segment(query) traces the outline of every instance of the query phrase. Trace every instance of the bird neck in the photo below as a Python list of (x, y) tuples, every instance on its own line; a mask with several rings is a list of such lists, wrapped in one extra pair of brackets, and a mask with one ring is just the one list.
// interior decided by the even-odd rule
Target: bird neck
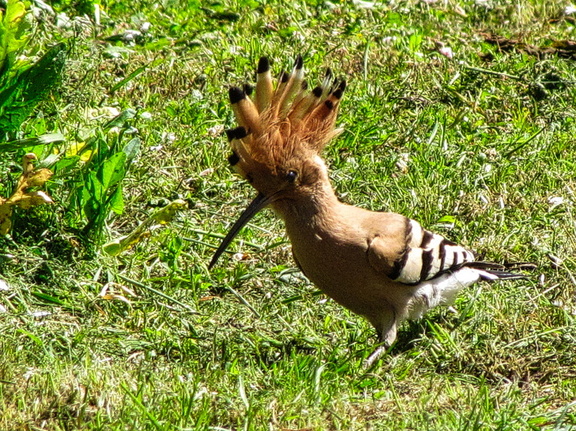
[(332, 219), (337, 212), (339, 206), (343, 205), (338, 199), (331, 185), (327, 175), (306, 193), (301, 193), (297, 199), (288, 199), (275, 202), (272, 206), (274, 210), (284, 221), (289, 235), (297, 231), (316, 231), (328, 228)]

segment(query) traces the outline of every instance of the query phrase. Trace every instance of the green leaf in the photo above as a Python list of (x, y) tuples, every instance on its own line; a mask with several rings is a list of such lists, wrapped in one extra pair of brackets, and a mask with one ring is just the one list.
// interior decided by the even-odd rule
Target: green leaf
[(62, 142), (66, 140), (62, 134), (58, 133), (52, 133), (50, 134), (45, 134), (37, 137), (11, 141), (6, 143), (0, 143), (0, 152), (5, 151), (11, 151), (19, 149), (24, 148), (35, 146), (40, 146), (52, 143), (58, 142)]
[(127, 154), (122, 151), (115, 154), (103, 163), (99, 172), (99, 179), (104, 189), (109, 189), (123, 179), (125, 175), (125, 170)]
[(56, 297), (40, 292), (32, 292), (32, 295), (46, 302), (52, 303), (58, 305), (64, 305), (62, 306), (68, 305)]
[(113, 211), (117, 214), (122, 214), (124, 210), (124, 203), (122, 189), (121, 187), (117, 187), (117, 188), (112, 195), (110, 201), (110, 210)]
[(159, 39), (152, 42), (147, 43), (145, 46), (146, 49), (152, 51), (157, 51), (163, 49), (172, 45), (173, 41), (167, 38), (159, 38)]
[(119, 82), (113, 86), (110, 90), (110, 94), (113, 94), (119, 89), (134, 79), (143, 72), (147, 69), (147, 66), (141, 66), (132, 72), (127, 76)]
[(76, 155), (73, 156), (64, 158), (58, 161), (52, 168), (54, 172), (61, 172), (76, 165), (80, 159), (80, 156)]
[(63, 42), (51, 48), (37, 63), (22, 72), (6, 86), (0, 93), (0, 131), (12, 131), (17, 130), (30, 114), (37, 104), (42, 101), (57, 84), (60, 79), (67, 55), (66, 46)]
[(102, 126), (102, 129), (106, 131), (114, 127), (124, 127), (125, 123), (129, 120), (135, 117), (136, 113), (137, 112), (133, 109), (130, 108), (123, 111), (118, 115)]
[(124, 146), (124, 147), (122, 151), (126, 154), (127, 158), (126, 159), (126, 163), (127, 165), (131, 163), (138, 155), (140, 153), (141, 147), (141, 142), (140, 138), (136, 137), (132, 139)]
[(25, 45), (32, 34), (30, 23), (24, 19), (26, 15), (26, 8), (24, 3), (19, 1), (8, 1), (4, 15), (0, 11), (0, 78), (4, 78), (0, 82), (6, 82), (6, 76), (12, 67), (18, 54)]
[(423, 41), (423, 35), (419, 33), (415, 33), (410, 36), (409, 41), (409, 50), (412, 52), (417, 52), (420, 48)]
[(43, 343), (41, 339), (35, 335), (30, 332), (25, 330), (25, 329), (20, 328), (16, 331), (21, 333), (29, 338), (35, 343), (39, 346), (43, 346)]
[(83, 188), (81, 195), (81, 200), (84, 204), (82, 208), (88, 220), (95, 220), (99, 213), (99, 208), (102, 206), (96, 198), (91, 196), (88, 191), (87, 188)]
[(86, 202), (92, 198), (96, 199), (98, 204), (102, 204), (103, 200), (103, 196), (105, 192), (105, 188), (102, 184), (101, 180), (95, 174), (91, 174), (86, 178), (84, 192), (82, 196), (82, 201)]
[(386, 20), (389, 25), (393, 27), (395, 26), (399, 26), (404, 24), (404, 19), (402, 15), (396, 12), (390, 12), (387, 16)]
[(456, 217), (448, 215), (445, 215), (438, 220), (437, 223), (455, 223), (456, 221)]

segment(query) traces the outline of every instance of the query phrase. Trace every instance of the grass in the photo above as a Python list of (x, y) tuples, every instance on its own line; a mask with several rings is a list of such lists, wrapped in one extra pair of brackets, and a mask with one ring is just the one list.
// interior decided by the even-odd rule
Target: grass
[[(18, 214), (11, 239), (0, 239), (0, 278), (8, 284), (0, 296), (0, 429), (55, 430), (87, 429), (188, 430), (335, 430), (392, 429), (476, 430), (576, 429), (576, 312), (575, 121), (576, 80), (572, 59), (544, 49), (571, 37), (575, 21), (558, 5), (543, 1), (448, 2), (412, 2), (364, 7), (342, 2), (296, 2), (292, 8), (272, 1), (164, 2), (151, 7), (147, 2), (103, 2), (102, 27), (86, 24), (82, 14), (94, 17), (91, 2), (84, 11), (62, 2), (57, 8), (76, 20), (72, 28), (60, 28), (50, 16), (39, 24), (37, 45), (49, 45), (50, 40), (72, 39), (66, 77), (59, 94), (42, 105), (22, 129), (22, 138), (56, 130), (66, 136), (68, 144), (84, 141), (107, 120), (106, 108), (136, 110), (129, 134), (141, 139), (141, 151), (123, 181), (124, 213), (106, 218), (105, 240), (129, 233), (162, 203), (182, 196), (191, 208), (116, 259), (99, 252), (101, 244), (80, 234), (86, 220), (70, 202), (76, 171), (57, 173), (48, 191), (57, 203), (50, 209)], [(274, 58), (274, 71), (289, 67), (298, 53), (304, 54), (309, 79), (315, 80), (327, 65), (349, 80), (339, 120), (344, 132), (324, 153), (336, 188), (343, 201), (367, 208), (399, 212), (475, 250), (490, 261), (532, 261), (539, 266), (526, 280), (478, 286), (461, 294), (453, 309), (438, 309), (400, 329), (398, 342), (377, 366), (366, 372), (360, 367), (376, 339), (368, 323), (323, 297), (295, 268), (281, 223), (268, 211), (257, 216), (232, 246), (241, 262), (226, 256), (211, 273), (206, 266), (220, 237), (255, 192), (227, 169), (228, 148), (220, 128), (234, 126), (225, 88), (253, 78), (255, 63), (261, 54)], [(150, 21), (150, 31), (132, 44), (111, 37)], [(508, 48), (490, 43), (490, 34), (525, 43)], [(2, 161), (2, 180), (11, 178), (9, 160), (19, 161), (20, 152)], [(454, 58), (448, 59), (436, 50), (437, 40), (454, 49)], [(102, 131), (102, 143), (116, 142), (115, 130)], [(36, 149), (45, 158), (54, 148)], [(99, 296), (105, 286), (112, 299)]]

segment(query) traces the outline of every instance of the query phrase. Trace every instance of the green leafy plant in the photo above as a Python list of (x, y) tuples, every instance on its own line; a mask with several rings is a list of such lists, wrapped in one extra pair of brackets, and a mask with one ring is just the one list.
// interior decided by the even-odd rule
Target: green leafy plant
[(16, 62), (16, 58), (28, 41), (31, 35), (31, 23), (25, 19), (26, 15), (26, 10), (23, 2), (17, 1), (15, 2), (7, 2), (6, 8), (3, 14), (0, 11), (0, 74), (4, 82), (7, 74), (13, 67)]
[(104, 223), (111, 211), (121, 215), (124, 210), (124, 204), (123, 193), (121, 184), (132, 161), (138, 154), (140, 150), (140, 139), (128, 133), (134, 130), (130, 125), (130, 121), (135, 115), (134, 110), (128, 109), (94, 131), (92, 136), (88, 138), (84, 144), (78, 146), (67, 156), (54, 165), (56, 173), (76, 168), (69, 177), (68, 185), (71, 189), (70, 201), (66, 209), (75, 215), (78, 222), (83, 223), (87, 220), (82, 229), (83, 234), (94, 240), (99, 241), (102, 235)]
[(8, 2), (5, 12), (0, 14), (0, 139), (10, 138), (12, 133), (19, 130), (22, 123), (26, 120), (38, 103), (45, 99), (60, 80), (66, 60), (67, 50), (65, 43), (60, 43), (53, 46), (35, 63), (19, 57), (32, 35), (32, 26), (26, 18), (27, 12), (23, 2)]

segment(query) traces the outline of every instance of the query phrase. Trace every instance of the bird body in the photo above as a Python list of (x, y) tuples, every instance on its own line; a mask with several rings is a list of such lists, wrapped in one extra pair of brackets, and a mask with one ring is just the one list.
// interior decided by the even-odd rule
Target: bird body
[[(231, 229), (212, 259), (211, 268), (243, 225), (262, 208), (270, 206), (284, 221), (296, 263), (305, 275), (326, 294), (351, 311), (365, 317), (374, 327), (385, 346), (390, 346), (395, 340), (398, 326), (406, 319), (418, 318), (430, 308), (453, 301), (458, 291), (483, 279), (518, 278), (523, 276), (502, 271), (502, 265), (475, 261), (473, 253), (458, 245), (422, 228), (419, 223), (399, 214), (371, 211), (339, 202), (330, 182), (326, 166), (319, 154), (329, 140), (340, 132), (334, 127), (338, 106), (345, 88), (344, 81), (333, 80), (329, 72), (322, 85), (307, 93), (304, 85), (302, 59), (298, 57), (292, 75), (282, 74), (278, 86), (273, 90), (267, 59), (263, 58), (259, 63), (254, 104), (246, 92), (235, 87), (230, 89), (230, 99), (240, 127), (227, 132), (234, 152), (228, 161), (259, 193)], [(383, 351), (378, 349), (368, 360), (372, 363)]]
[[(422, 228), (419, 223), (396, 213), (376, 212), (345, 204), (338, 200), (331, 188), (325, 187), (323, 199), (317, 199), (316, 194), (310, 202), (283, 201), (272, 205), (276, 213), (284, 220), (292, 248), (294, 260), (305, 275), (326, 294), (348, 309), (367, 318), (377, 330), (380, 338), (390, 344), (396, 339), (396, 327), (404, 320), (420, 318), (427, 310), (441, 304), (452, 304), (458, 291), (482, 279), (497, 279), (499, 275), (486, 269), (484, 264), (474, 261), (473, 253)], [(326, 177), (321, 184), (330, 184)]]

